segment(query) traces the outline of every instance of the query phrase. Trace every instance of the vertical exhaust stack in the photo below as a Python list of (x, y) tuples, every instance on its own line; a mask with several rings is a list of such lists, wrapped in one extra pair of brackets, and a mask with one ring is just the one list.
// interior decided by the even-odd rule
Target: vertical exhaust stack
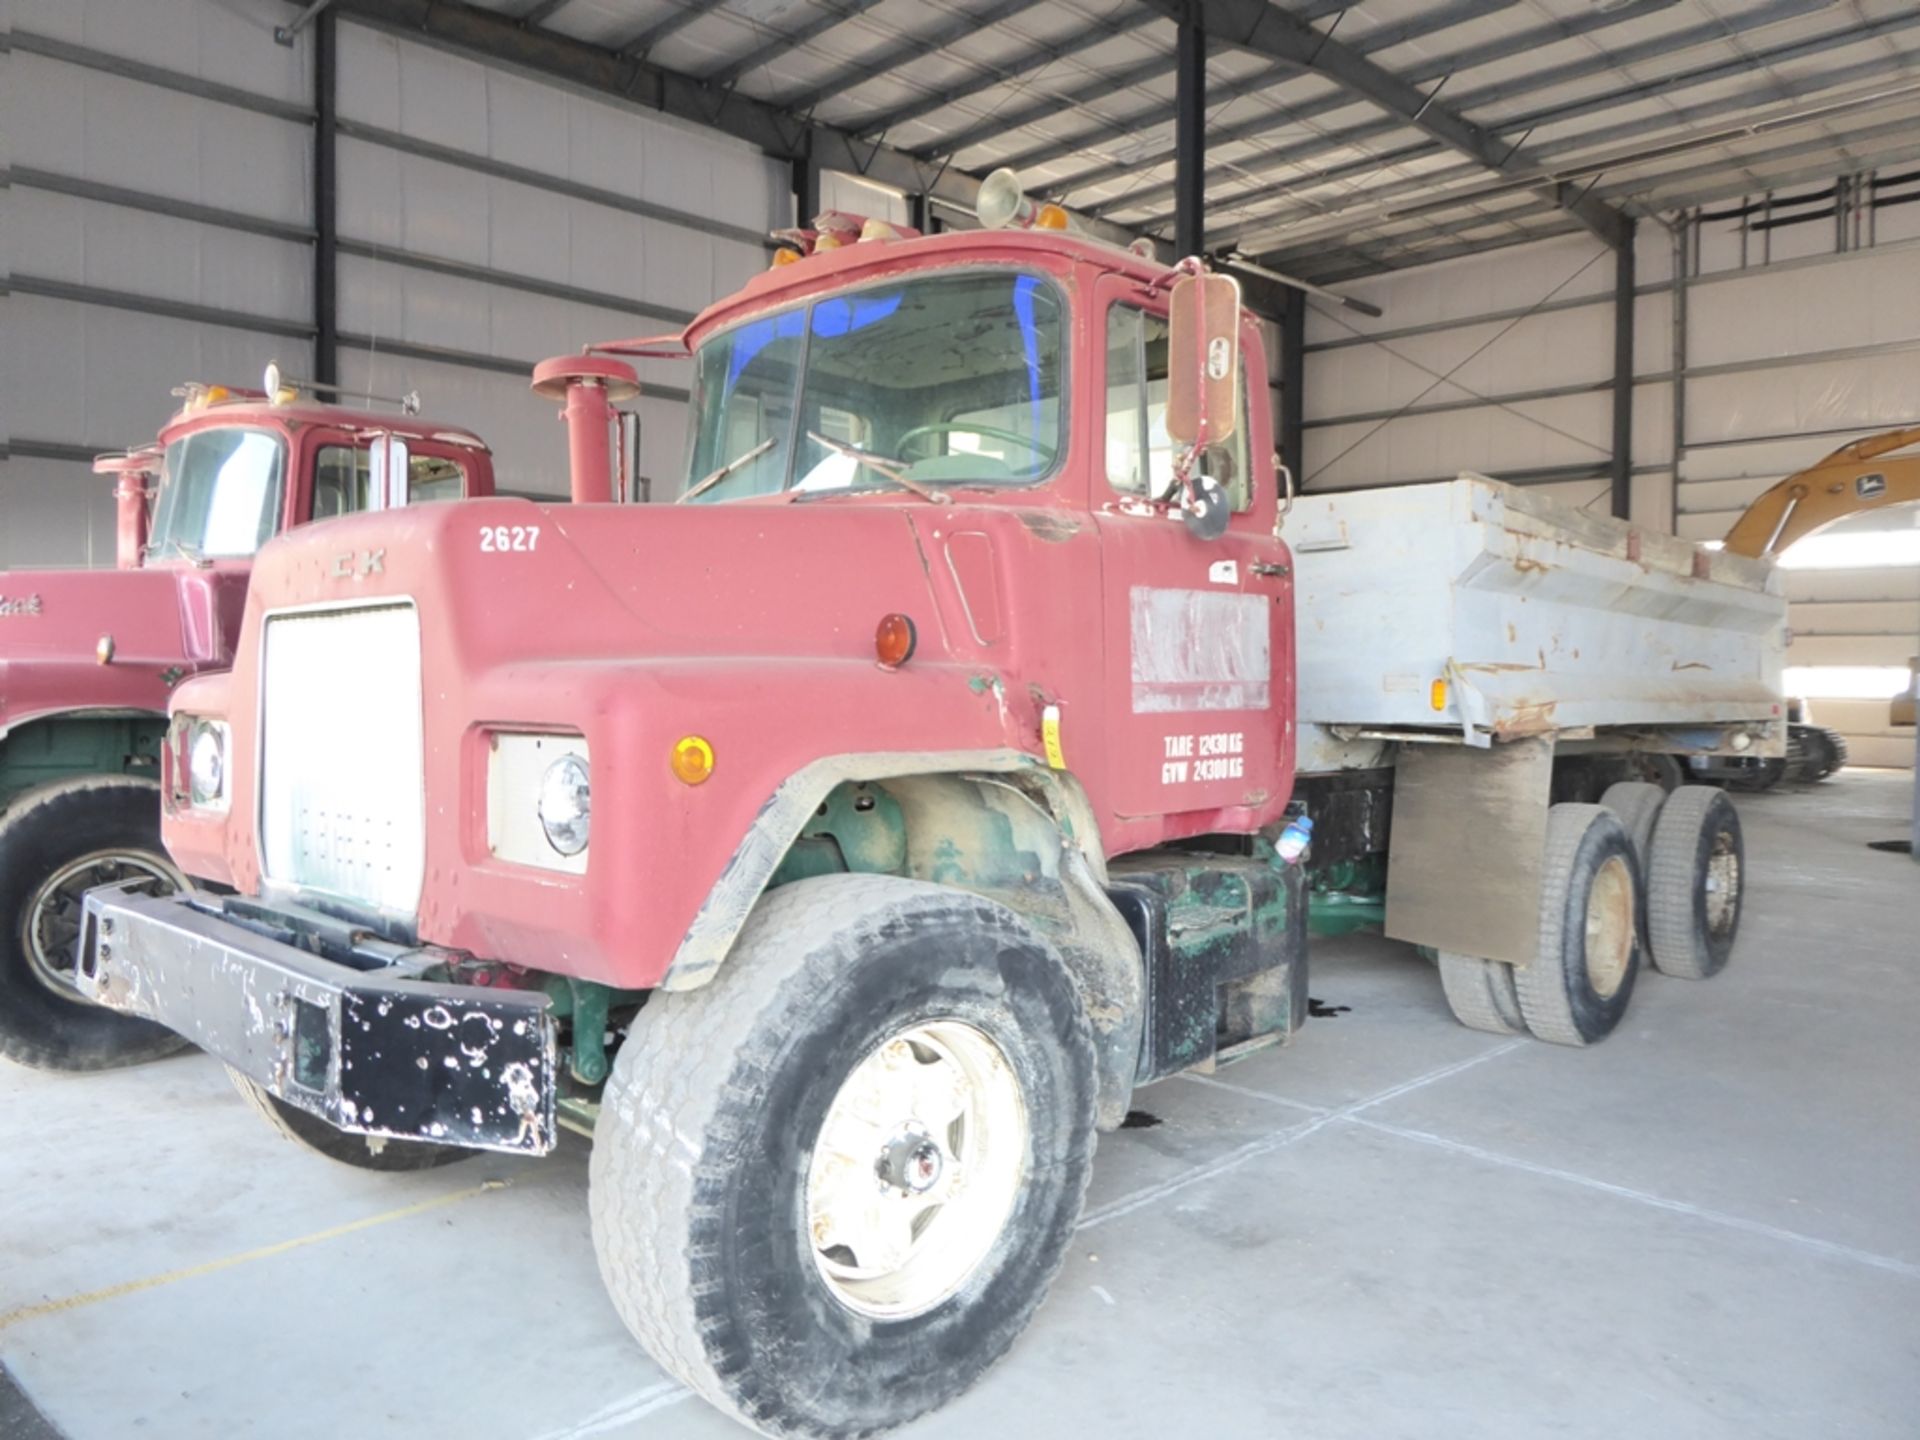
[(540, 397), (565, 403), (562, 416), (568, 428), (572, 503), (609, 503), (615, 499), (612, 433), (618, 412), (615, 407), (638, 396), (640, 389), (636, 371), (624, 362), (603, 356), (571, 355), (545, 360), (535, 367), (531, 388)]
[(95, 457), (92, 467), (95, 473), (116, 475), (116, 567), (123, 570), (140, 568), (149, 537), (151, 482), (157, 478), (162, 457), (158, 449), (148, 448)]

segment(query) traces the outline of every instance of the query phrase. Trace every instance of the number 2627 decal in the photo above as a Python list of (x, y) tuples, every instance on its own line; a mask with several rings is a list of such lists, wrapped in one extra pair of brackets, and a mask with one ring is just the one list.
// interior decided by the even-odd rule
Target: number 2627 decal
[(479, 529), (480, 547), (481, 552), (523, 552), (536, 550), (541, 530), (540, 526), (487, 526)]

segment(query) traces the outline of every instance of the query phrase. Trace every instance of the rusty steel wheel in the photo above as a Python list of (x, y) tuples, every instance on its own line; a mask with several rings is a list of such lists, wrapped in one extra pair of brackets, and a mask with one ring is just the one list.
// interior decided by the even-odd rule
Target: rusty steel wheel
[(186, 883), (159, 843), (159, 789), (150, 779), (103, 774), (60, 781), (23, 796), (0, 819), (0, 1056), (38, 1068), (78, 1073), (152, 1060), (184, 1048), (185, 1042), (161, 1026), (94, 1005), (75, 992), (74, 966), (83, 895), (95, 885), (141, 881), (159, 891), (170, 891)]
[(47, 876), (28, 898), (21, 918), (23, 947), (34, 977), (53, 993), (73, 1003), (88, 1004), (77, 989), (75, 968), (85, 892), (100, 886), (143, 882), (147, 894), (166, 895), (185, 887), (185, 879), (161, 852), (125, 847), (98, 850), (73, 859)]
[(1514, 973), (1518, 999), (1529, 1030), (1540, 1039), (1573, 1046), (1591, 1044), (1611, 1033), (1625, 1013), (1639, 965), (1639, 889), (1633, 844), (1616, 814), (1600, 805), (1560, 804), (1550, 810), (1542, 880), (1539, 951), (1534, 960)]
[(1708, 979), (1727, 965), (1735, 941), (1744, 897), (1744, 842), (1738, 813), (1725, 792), (1697, 785), (1677, 791), (1663, 808), (1652, 839), (1649, 869), (1648, 932), (1653, 963), (1663, 974), (1689, 979)]

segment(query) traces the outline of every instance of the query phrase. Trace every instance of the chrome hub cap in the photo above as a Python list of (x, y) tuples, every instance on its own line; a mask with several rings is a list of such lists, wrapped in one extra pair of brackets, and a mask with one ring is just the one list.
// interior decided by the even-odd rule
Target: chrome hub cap
[(816, 1268), (838, 1302), (859, 1313), (876, 1318), (903, 1318), (928, 1310), (957, 1292), (985, 1259), (1011, 1213), (1026, 1170), (1028, 1119), (1016, 1077), (997, 1043), (963, 1021), (939, 1020), (914, 1025), (887, 1040), (855, 1065), (830, 1104), (810, 1158), (805, 1191), (806, 1223)]
[(80, 1002), (75, 976), (76, 952), (80, 932), (84, 893), (97, 886), (147, 880), (153, 893), (166, 895), (182, 887), (185, 881), (161, 856), (139, 851), (98, 851), (71, 861), (54, 872), (30, 896), (21, 919), (23, 946), (36, 981), (63, 998)]
[(883, 1185), (906, 1195), (924, 1194), (938, 1183), (945, 1169), (945, 1157), (940, 1145), (918, 1127), (910, 1127), (887, 1143), (875, 1170)]
[(1636, 919), (1633, 876), (1627, 861), (1617, 855), (1604, 862), (1595, 876), (1588, 897), (1585, 926), (1585, 958), (1589, 984), (1601, 998), (1612, 998), (1624, 981), (1632, 961)]

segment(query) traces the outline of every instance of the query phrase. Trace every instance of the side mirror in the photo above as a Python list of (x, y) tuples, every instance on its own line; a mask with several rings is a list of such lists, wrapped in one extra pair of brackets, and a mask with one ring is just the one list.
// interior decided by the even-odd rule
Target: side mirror
[(1219, 539), (1226, 532), (1231, 516), (1231, 502), (1225, 488), (1211, 476), (1196, 475), (1191, 483), (1191, 496), (1183, 510), (1183, 518), (1190, 535), (1199, 540), (1208, 541)]
[(1184, 275), (1170, 290), (1169, 385), (1165, 427), (1170, 439), (1185, 446), (1218, 444), (1232, 436), (1237, 422), (1236, 399), (1238, 385), (1240, 289), (1237, 281), (1225, 275), (1204, 273)]
[(640, 453), (639, 418), (635, 412), (622, 410), (615, 412), (617, 448), (614, 502), (620, 504), (638, 503), (640, 499), (638, 466)]
[(409, 453), (405, 442), (389, 432), (374, 436), (370, 444), (367, 507), (370, 511), (402, 507), (408, 503)]

